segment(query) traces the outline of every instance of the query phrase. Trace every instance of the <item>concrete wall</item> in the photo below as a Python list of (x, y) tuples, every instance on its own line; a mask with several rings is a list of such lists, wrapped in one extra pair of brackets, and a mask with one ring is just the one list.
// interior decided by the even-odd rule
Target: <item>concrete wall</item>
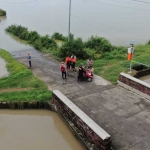
[(112, 143), (111, 140), (110, 135), (99, 126), (90, 118), (81, 110), (64, 95), (59, 91), (57, 90), (56, 89), (53, 93), (52, 99), (53, 103), (55, 106), (56, 111), (63, 117), (70, 127), (81, 141), (84, 143), (88, 150), (100, 150), (98, 149), (105, 150), (112, 150), (111, 143)]
[(142, 93), (142, 96), (147, 98), (150, 99), (150, 84), (149, 84), (138, 79), (129, 75), (124, 73), (120, 73), (118, 81), (118, 84), (126, 88), (135, 92), (136, 92), (136, 93), (141, 95)]

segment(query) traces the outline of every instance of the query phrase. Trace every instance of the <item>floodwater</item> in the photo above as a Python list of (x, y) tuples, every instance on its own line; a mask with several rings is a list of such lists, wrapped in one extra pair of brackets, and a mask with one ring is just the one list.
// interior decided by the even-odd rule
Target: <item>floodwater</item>
[[(119, 45), (124, 45), (128, 46), (127, 42), (134, 41), (135, 39), (139, 43), (146, 43), (150, 38), (150, 25), (150, 19), (148, 19), (150, 15), (150, 4), (149, 2), (125, 0), (72, 0), (71, 9), (71, 31), (76, 37), (80, 37), (84, 40), (88, 39), (92, 35), (96, 35), (107, 38), (112, 44)], [(26, 27), (30, 30), (35, 30), (42, 35), (46, 35), (47, 34), (51, 35), (55, 32), (59, 32), (67, 36), (68, 34), (69, 5), (69, 0), (7, 0), (0, 0), (0, 8), (4, 9), (7, 13), (7, 17), (0, 17), (0, 47), (9, 51), (14, 51), (26, 49), (30, 49), (29, 45), (21, 44), (21, 40), (17, 40), (10, 36), (4, 31), (6, 27), (12, 24), (22, 25)]]
[(144, 81), (145, 82), (149, 83), (150, 85), (150, 75), (148, 75), (138, 78), (139, 79)]
[(72, 133), (66, 125), (58, 115), (59, 114), (46, 110), (0, 110), (0, 150), (85, 150), (85, 147), (74, 137)]

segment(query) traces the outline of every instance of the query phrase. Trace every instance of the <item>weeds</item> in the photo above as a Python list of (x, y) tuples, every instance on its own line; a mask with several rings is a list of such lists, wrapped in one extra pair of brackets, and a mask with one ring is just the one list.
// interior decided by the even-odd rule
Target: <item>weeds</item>
[(50, 101), (51, 99), (51, 91), (49, 91), (46, 84), (42, 81), (34, 76), (30, 70), (29, 70), (24, 66), (13, 59), (9, 53), (4, 50), (0, 50), (0, 56), (4, 58), (6, 60), (7, 64), (7, 68), (10, 73), (9, 76), (4, 78), (0, 79), (0, 89), (4, 89), (15, 88), (13, 89), (22, 88), (26, 88), (29, 90), (21, 91), (16, 91), (18, 90), (11, 92), (1, 92), (0, 95), (0, 101), (9, 101), (7, 102), (16, 101), (22, 102), (27, 101), (42, 101), (40, 102)]

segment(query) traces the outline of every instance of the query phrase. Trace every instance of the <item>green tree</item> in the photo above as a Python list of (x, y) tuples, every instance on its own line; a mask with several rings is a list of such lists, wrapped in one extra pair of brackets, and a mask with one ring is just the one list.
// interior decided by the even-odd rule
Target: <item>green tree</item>
[(97, 52), (95, 53), (109, 52), (113, 50), (113, 48), (110, 42), (106, 39), (102, 37), (94, 36), (96, 37), (92, 36), (91, 37), (86, 43), (85, 41), (85, 48), (89, 48), (94, 50)]
[(64, 43), (62, 47), (60, 49), (60, 57), (63, 58), (64, 58), (69, 55), (73, 54), (77, 56), (77, 58), (82, 59), (87, 57), (87, 54), (85, 50), (84, 49), (84, 44), (81, 38), (77, 38), (77, 39), (70, 40), (70, 42), (68, 42)]

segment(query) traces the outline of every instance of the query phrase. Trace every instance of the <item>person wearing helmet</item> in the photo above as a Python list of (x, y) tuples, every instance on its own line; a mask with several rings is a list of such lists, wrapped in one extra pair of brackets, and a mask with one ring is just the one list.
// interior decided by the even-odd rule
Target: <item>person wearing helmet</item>
[(71, 66), (73, 71), (75, 71), (76, 58), (74, 55), (71, 57)]

